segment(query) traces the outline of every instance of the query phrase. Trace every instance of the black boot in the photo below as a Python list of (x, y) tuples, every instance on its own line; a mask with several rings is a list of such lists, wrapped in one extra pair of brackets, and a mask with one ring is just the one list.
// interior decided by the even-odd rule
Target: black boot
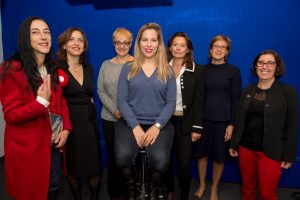
[(150, 176), (150, 180), (149, 191), (150, 189), (149, 198), (151, 200), (161, 200), (165, 199), (164, 196), (163, 190), (161, 182), (161, 173), (154, 171), (152, 171)]
[(122, 173), (124, 177), (125, 182), (125, 186), (126, 190), (124, 195), (123, 196), (124, 199), (127, 200), (136, 200), (136, 186), (137, 188), (135, 174), (133, 169), (131, 168), (122, 168)]

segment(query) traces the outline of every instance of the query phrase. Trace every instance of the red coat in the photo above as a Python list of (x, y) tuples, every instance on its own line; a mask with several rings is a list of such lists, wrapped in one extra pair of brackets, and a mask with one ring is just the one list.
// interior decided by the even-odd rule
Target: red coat
[[(5, 159), (5, 165), (6, 187), (10, 196), (18, 200), (46, 200), (49, 186), (51, 151), (50, 145), (51, 135), (51, 128), (48, 111), (45, 107), (36, 101), (36, 97), (29, 86), (23, 69), (20, 69), (20, 63), (14, 61), (12, 67), (0, 83), (0, 99), (3, 108), (4, 118), (6, 122), (4, 143)], [(63, 116), (64, 128), (70, 130), (71, 126), (69, 119), (69, 114), (67, 106), (62, 94), (62, 89), (58, 86), (56, 91), (52, 90), (52, 94), (49, 107), (52, 112), (59, 114)]]

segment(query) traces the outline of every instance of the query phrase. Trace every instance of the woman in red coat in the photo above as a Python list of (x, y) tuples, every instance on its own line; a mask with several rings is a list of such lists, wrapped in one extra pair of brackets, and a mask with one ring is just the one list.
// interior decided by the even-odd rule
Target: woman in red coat
[[(2, 104), (4, 116), (6, 122), (4, 143), (5, 157), (6, 187), (9, 194), (13, 199), (20, 200), (37, 200), (56, 199), (57, 189), (61, 164), (61, 155), (59, 155), (59, 151), (66, 142), (71, 127), (69, 119), (69, 115), (66, 103), (62, 96), (62, 91), (58, 82), (58, 78), (57, 71), (52, 63), (50, 54), (51, 44), (51, 36), (49, 26), (43, 19), (36, 17), (28, 17), (21, 25), (18, 34), (18, 52), (7, 61), (2, 64), (0, 70), (0, 100)], [(49, 112), (63, 116), (63, 126), (57, 137), (51, 142), (52, 129), (49, 117)]]

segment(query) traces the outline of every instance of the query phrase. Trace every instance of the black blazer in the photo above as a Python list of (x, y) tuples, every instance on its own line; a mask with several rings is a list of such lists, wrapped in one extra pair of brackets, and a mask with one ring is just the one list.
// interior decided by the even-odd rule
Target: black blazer
[(182, 119), (183, 127), (183, 134), (190, 134), (191, 132), (195, 132), (200, 133), (202, 129), (203, 108), (204, 96), (204, 74), (201, 66), (193, 64), (195, 65), (187, 67), (183, 73), (180, 78), (182, 96), (183, 112), (183, 121)]
[[(298, 129), (298, 121), (299, 117), (298, 112), (298, 97), (295, 89), (285, 84), (280, 83), (279, 81), (275, 80), (268, 92), (264, 107), (264, 127), (263, 150), (266, 156), (279, 161), (294, 162), (296, 158), (296, 153)], [(240, 141), (243, 135), (246, 117), (248, 108), (256, 92), (257, 84), (248, 87), (242, 92), (233, 133), (231, 141), (231, 148), (237, 149)]]

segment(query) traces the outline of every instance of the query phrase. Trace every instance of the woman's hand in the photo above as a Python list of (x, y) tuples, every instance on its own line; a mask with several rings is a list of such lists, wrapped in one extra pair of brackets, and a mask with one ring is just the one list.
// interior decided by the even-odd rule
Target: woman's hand
[(55, 146), (55, 148), (62, 148), (65, 144), (67, 140), (69, 134), (69, 130), (62, 130), (58, 135), (55, 140), (54, 142)]
[(143, 146), (145, 146), (145, 147), (149, 145), (152, 145), (156, 140), (160, 132), (160, 129), (158, 128), (154, 125), (153, 125), (146, 131), (145, 138)]
[(288, 169), (292, 166), (292, 163), (284, 161), (282, 161), (281, 166), (281, 168)]
[(191, 134), (191, 138), (192, 142), (194, 142), (200, 139), (201, 137), (201, 133), (192, 132)]
[(237, 157), (238, 156), (238, 152), (234, 149), (230, 148), (229, 151), (230, 155), (233, 157)]
[(137, 125), (139, 126), (137, 126), (133, 129), (133, 133), (137, 143), (140, 148), (144, 147), (143, 146), (144, 141), (145, 133), (141, 127), (142, 126)]
[(117, 119), (120, 119), (121, 117), (121, 113), (117, 110), (116, 110), (113, 115), (115, 115), (113, 116)]
[(233, 125), (228, 125), (226, 129), (225, 136), (224, 135), (225, 142), (231, 139), (233, 130)]
[(51, 79), (49, 74), (43, 78), (43, 82), (38, 89), (37, 94), (37, 96), (39, 96), (48, 101), (49, 101), (52, 93), (51, 92)]

